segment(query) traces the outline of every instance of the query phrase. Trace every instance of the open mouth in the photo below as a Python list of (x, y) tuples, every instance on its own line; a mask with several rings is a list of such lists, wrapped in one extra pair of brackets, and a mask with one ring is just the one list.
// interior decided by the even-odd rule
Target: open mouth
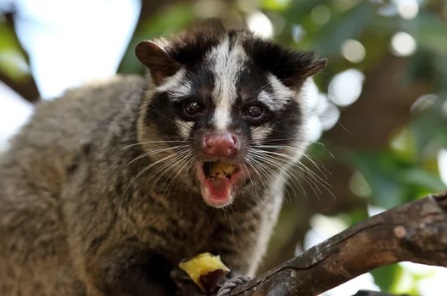
[(209, 205), (218, 208), (231, 204), (233, 200), (234, 186), (240, 178), (240, 167), (236, 164), (232, 164), (219, 161), (199, 162), (197, 165), (197, 176), (200, 183), (201, 191), (205, 202)]

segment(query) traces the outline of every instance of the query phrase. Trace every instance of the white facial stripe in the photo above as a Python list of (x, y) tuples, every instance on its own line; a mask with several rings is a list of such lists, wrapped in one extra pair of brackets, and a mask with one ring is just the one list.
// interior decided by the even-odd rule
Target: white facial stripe
[(175, 119), (175, 123), (177, 127), (179, 130), (180, 135), (185, 139), (189, 138), (192, 127), (194, 123), (192, 122), (186, 122), (179, 119)]
[(176, 98), (183, 97), (187, 95), (191, 92), (191, 84), (185, 77), (186, 71), (183, 67), (172, 76), (165, 78), (164, 82), (159, 86), (156, 89), (157, 92), (168, 92), (175, 101)]
[(261, 91), (259, 95), (258, 96), (258, 101), (259, 101), (269, 108), (270, 110), (275, 111), (279, 109), (278, 107), (280, 107), (274, 99), (272, 95), (265, 91)]
[(309, 116), (313, 113), (315, 113), (315, 111), (317, 104), (319, 96), (319, 92), (317, 87), (313, 81), (312, 78), (307, 78), (304, 82), (299, 94), (300, 97), (303, 98), (300, 105), (302, 108), (302, 112), (304, 116)]
[(251, 130), (252, 140), (254, 144), (259, 145), (263, 142), (271, 131), (273, 129), (269, 126), (260, 126), (256, 127), (252, 127)]
[(213, 96), (216, 101), (216, 108), (214, 116), (214, 123), (217, 129), (226, 129), (230, 121), (230, 114), (231, 106), (234, 102), (237, 96), (236, 85), (239, 74), (243, 68), (244, 63), (247, 58), (242, 46), (236, 40), (230, 52), (230, 42), (228, 36), (218, 46), (211, 51), (207, 58), (208, 62), (214, 66), (212, 70), (215, 78), (215, 86), (213, 92)]
[(289, 101), (294, 98), (294, 92), (289, 88), (282, 83), (277, 77), (272, 74), (268, 74), (268, 81), (269, 81), (272, 88), (275, 96), (275, 100), (276, 110), (280, 110)]
[(220, 130), (225, 130), (228, 125), (230, 122), (230, 104), (227, 102), (221, 102), (227, 100), (221, 100), (217, 106), (216, 107), (214, 117), (213, 116), (215, 127)]

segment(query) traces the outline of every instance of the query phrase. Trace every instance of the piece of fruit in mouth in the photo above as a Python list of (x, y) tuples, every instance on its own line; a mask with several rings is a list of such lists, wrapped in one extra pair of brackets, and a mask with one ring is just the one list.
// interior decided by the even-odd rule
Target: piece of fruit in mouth
[(225, 264), (221, 261), (220, 256), (216, 256), (209, 253), (202, 253), (186, 261), (181, 262), (179, 265), (180, 269), (184, 270), (198, 287), (204, 292), (209, 292), (213, 291), (216, 287), (218, 283), (230, 270)]
[(216, 162), (205, 162), (204, 165), (204, 171), (207, 178), (211, 180), (220, 179), (225, 177), (230, 178), (233, 173), (237, 170), (237, 165), (228, 163), (224, 163), (219, 161), (214, 161)]

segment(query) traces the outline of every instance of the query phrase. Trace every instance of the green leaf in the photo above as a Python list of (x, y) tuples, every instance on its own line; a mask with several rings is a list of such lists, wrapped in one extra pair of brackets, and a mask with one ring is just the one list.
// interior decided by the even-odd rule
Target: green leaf
[(350, 211), (350, 212), (339, 215), (339, 216), (342, 220), (346, 222), (346, 224), (351, 226), (361, 222), (367, 219), (368, 218), (368, 214), (366, 210), (367, 209), (358, 209)]
[(371, 272), (371, 273), (374, 278), (375, 283), (379, 286), (382, 291), (389, 291), (393, 289), (393, 288), (400, 279), (402, 277), (403, 271), (402, 267), (400, 265), (394, 264), (396, 265), (383, 266), (385, 267), (378, 268), (372, 271)]
[(399, 170), (401, 169), (402, 163), (398, 163), (392, 155), (386, 152), (374, 153), (357, 152), (352, 156), (352, 160), (355, 166), (358, 167), (361, 173), (370, 186), (374, 203), (384, 208), (390, 208), (401, 203), (404, 195), (402, 184), (401, 185), (398, 178)]
[(412, 122), (410, 123), (410, 127), (413, 131), (416, 143), (416, 145), (422, 153), (429, 147), (436, 145), (443, 147), (447, 147), (447, 134), (446, 130), (447, 124), (447, 92), (444, 91), (439, 94), (438, 98), (430, 108), (422, 111), (416, 116), (414, 116)]
[(354, 164), (359, 170), (364, 177), (371, 189), (372, 202), (384, 208), (390, 208), (399, 204), (413, 200), (419, 196), (425, 195), (431, 192), (438, 192), (444, 190), (445, 186), (438, 176), (436, 171), (429, 170), (421, 160), (414, 161), (414, 160), (403, 159), (399, 157), (392, 151), (384, 151), (373, 153), (357, 152), (353, 154), (352, 160)]
[(342, 42), (348, 39), (353, 39), (358, 38), (361, 33), (369, 24), (373, 18), (374, 11), (369, 1), (363, 1), (341, 14), (335, 16), (319, 30), (322, 32), (316, 38), (314, 48), (321, 54), (329, 57), (339, 55)]
[(137, 35), (144, 36), (145, 39), (163, 36), (168, 36), (184, 29), (195, 19), (195, 15), (194, 10), (192, 5), (186, 4), (177, 4), (175, 5), (168, 6), (165, 10), (160, 13), (155, 15), (140, 26), (141, 29)]
[(291, 0), (262, 0), (261, 6), (263, 9), (275, 11), (281, 11), (285, 9), (290, 6)]
[(403, 128), (391, 141), (391, 147), (398, 157), (405, 160), (416, 160), (417, 154), (415, 143), (415, 138), (412, 130), (408, 128)]
[(431, 173), (426, 170), (419, 168), (412, 168), (414, 169), (409, 169), (399, 173), (399, 178), (402, 183), (406, 184), (425, 188), (427, 193), (432, 192), (437, 192), (445, 190), (445, 184), (441, 181), (439, 177)]
[(119, 73), (139, 73), (144, 69), (134, 54), (134, 48), (140, 41), (153, 38), (157, 38), (165, 36), (167, 37), (184, 29), (196, 19), (192, 5), (184, 4), (168, 5), (166, 9), (146, 20), (144, 23), (140, 24), (130, 43), (120, 66)]
[(0, 21), (0, 71), (4, 73), (12, 79), (18, 81), (23, 79), (29, 77), (29, 68), (26, 59), (21, 50), (15, 35), (12, 28), (4, 23)]
[(419, 14), (417, 19), (419, 28), (415, 37), (420, 47), (430, 50), (435, 53), (443, 56), (447, 56), (447, 23), (443, 21), (434, 14), (430, 12), (426, 11)]

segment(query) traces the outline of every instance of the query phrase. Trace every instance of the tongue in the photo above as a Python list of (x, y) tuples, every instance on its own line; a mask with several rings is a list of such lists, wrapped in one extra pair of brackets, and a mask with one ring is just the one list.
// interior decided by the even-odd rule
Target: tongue
[(218, 194), (224, 194), (226, 190), (228, 187), (229, 183), (227, 178), (218, 178), (213, 180), (212, 180), (209, 182), (212, 189), (214, 191)]
[(207, 178), (202, 186), (202, 193), (205, 200), (209, 205), (216, 207), (222, 207), (227, 205), (232, 202), (231, 182), (228, 178), (225, 177), (221, 178), (217, 178), (210, 180)]

